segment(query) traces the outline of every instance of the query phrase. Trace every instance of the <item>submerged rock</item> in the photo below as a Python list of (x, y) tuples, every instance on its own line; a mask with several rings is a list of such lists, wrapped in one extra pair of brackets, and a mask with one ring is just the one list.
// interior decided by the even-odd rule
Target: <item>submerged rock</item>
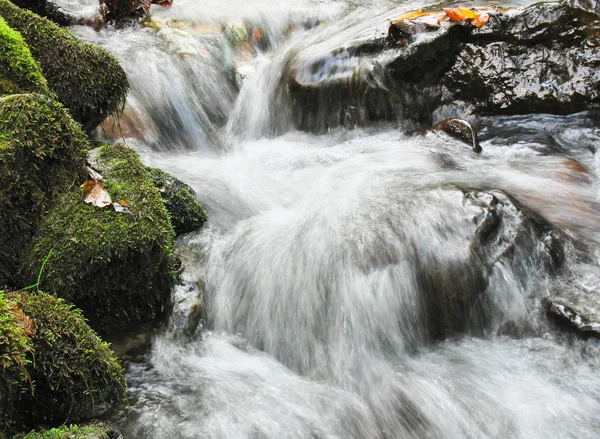
[(170, 216), (172, 224), (176, 234), (186, 233), (200, 228), (206, 222), (207, 218), (206, 212), (200, 203), (196, 199), (196, 194), (192, 188), (169, 174), (157, 168), (148, 168), (154, 184), (160, 192)]
[(48, 88), (55, 93), (61, 103), (69, 109), (71, 116), (87, 130), (93, 129), (109, 115), (117, 113), (123, 109), (129, 87), (126, 75), (116, 59), (102, 48), (80, 41), (69, 31), (29, 11), (20, 9), (8, 0), (0, 0), (0, 14), (9, 26), (20, 32), (35, 59), (38, 63), (48, 83)]
[(585, 263), (576, 265), (574, 271), (558, 279), (546, 302), (547, 310), (550, 315), (569, 323), (580, 332), (600, 336), (600, 267), (594, 264)]
[(12, 433), (20, 429), (30, 428), (39, 423), (60, 423), (66, 420), (75, 421), (90, 417), (114, 403), (123, 403), (125, 399), (125, 381), (122, 368), (107, 344), (103, 343), (87, 324), (79, 311), (61, 300), (41, 292), (22, 293), (0, 291), (0, 356), (4, 365), (0, 370), (0, 435)]
[(291, 54), (284, 76), (284, 84), (289, 91), (296, 125), (304, 130), (321, 131), (336, 125), (364, 125), (372, 121), (406, 118), (429, 124), (445, 115), (542, 113), (565, 114), (597, 108), (600, 104), (600, 76), (596, 74), (600, 61), (600, 46), (598, 42), (599, 13), (561, 3), (539, 3), (521, 10), (488, 9), (485, 13), (487, 19), (480, 28), (468, 21), (444, 21), (423, 13), (424, 17), (402, 20), (388, 32), (386, 19), (375, 20), (377, 24), (357, 25), (346, 31), (355, 33), (348, 43), (336, 47), (333, 43), (315, 45), (314, 49)]
[(140, 161), (135, 151), (122, 145), (105, 145), (94, 151), (90, 160), (103, 177), (104, 186), (114, 201), (125, 200), (129, 212), (117, 212), (111, 207), (99, 208), (83, 202), (81, 190), (76, 186), (61, 196), (40, 225), (30, 254), (27, 259), (25, 269), (30, 279), (35, 279), (43, 259), (52, 248), (54, 253), (45, 268), (42, 283), (45, 290), (68, 300), (80, 307), (93, 328), (104, 333), (111, 333), (152, 319), (162, 313), (169, 302), (170, 291), (175, 279), (174, 242), (174, 231), (160, 193), (153, 183), (149, 171)]
[(477, 132), (470, 122), (463, 119), (450, 118), (442, 121), (433, 126), (431, 130), (444, 132), (451, 136), (471, 146), (474, 152), (479, 153), (483, 151), (479, 143)]
[(62, 105), (48, 97), (35, 94), (21, 94), (0, 98), (0, 225), (0, 285), (22, 286), (18, 274), (21, 261), (31, 243), (32, 238), (43, 215), (54, 203), (57, 196), (67, 187), (85, 178), (84, 163), (89, 144), (80, 126), (69, 115)]

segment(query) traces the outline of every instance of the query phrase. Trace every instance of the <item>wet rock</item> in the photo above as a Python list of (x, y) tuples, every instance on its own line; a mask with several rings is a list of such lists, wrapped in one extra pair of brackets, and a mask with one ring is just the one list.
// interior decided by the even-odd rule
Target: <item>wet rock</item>
[(594, 300), (588, 300), (583, 303), (574, 303), (568, 300), (559, 298), (553, 298), (548, 301), (548, 311), (563, 319), (565, 319), (580, 331), (594, 333), (600, 336), (600, 301)]
[(574, 268), (568, 273), (557, 279), (549, 296), (546, 301), (547, 310), (550, 315), (570, 324), (577, 330), (583, 333), (600, 336), (600, 268), (594, 263), (575, 263)]
[(34, 13), (46, 18), (61, 26), (70, 26), (79, 24), (80, 17), (66, 10), (52, 0), (13, 0), (12, 3), (21, 8), (27, 9)]
[(196, 199), (195, 191), (188, 185), (182, 182), (171, 175), (157, 168), (148, 168), (154, 184), (160, 192), (166, 207), (170, 215), (171, 221), (176, 234), (180, 234), (190, 232), (199, 229), (207, 221), (207, 215), (203, 207)]
[(445, 132), (447, 134), (471, 146), (474, 152), (481, 153), (482, 149), (479, 143), (477, 132), (470, 122), (463, 119), (452, 118), (448, 118), (436, 124), (432, 128), (432, 130)]
[(443, 22), (435, 26), (398, 26), (389, 34), (383, 19), (346, 30), (355, 34), (342, 47), (323, 43), (313, 50), (293, 54), (286, 68), (285, 81), (291, 96), (296, 125), (304, 130), (321, 131), (336, 125), (364, 125), (376, 120), (388, 120), (401, 117), (431, 124), (433, 113), (461, 115), (540, 113), (565, 114), (597, 108), (600, 104), (600, 76), (596, 74), (600, 63), (599, 16), (596, 12), (562, 3), (540, 3), (521, 10), (489, 10), (489, 21), (479, 29), (468, 22)]

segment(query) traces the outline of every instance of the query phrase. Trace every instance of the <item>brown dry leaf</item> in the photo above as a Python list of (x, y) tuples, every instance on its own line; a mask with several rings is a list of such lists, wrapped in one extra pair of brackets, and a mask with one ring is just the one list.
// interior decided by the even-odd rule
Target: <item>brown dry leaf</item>
[(88, 172), (89, 177), (93, 180), (102, 180), (103, 178), (101, 174), (95, 170), (89, 165), (86, 165), (86, 169)]
[(105, 189), (103, 184), (99, 181), (89, 180), (80, 186), (84, 189), (85, 196), (83, 202), (90, 203), (100, 208), (102, 208), (112, 204), (112, 201), (109, 194)]
[(479, 28), (486, 24), (489, 20), (489, 18), (490, 18), (488, 14), (484, 12), (482, 12), (477, 14), (477, 16), (473, 21), (472, 19), (472, 23), (475, 27)]
[(15, 306), (13, 309), (13, 315), (16, 323), (22, 327), (26, 335), (31, 338), (35, 337), (35, 327), (32, 319), (25, 315), (19, 307)]

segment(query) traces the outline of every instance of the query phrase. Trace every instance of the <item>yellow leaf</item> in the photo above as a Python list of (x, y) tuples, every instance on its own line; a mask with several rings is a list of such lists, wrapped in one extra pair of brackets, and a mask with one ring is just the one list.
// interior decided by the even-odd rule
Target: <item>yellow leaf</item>
[(462, 8), (456, 8), (468, 19), (476, 19), (478, 15), (476, 11), (470, 9)]

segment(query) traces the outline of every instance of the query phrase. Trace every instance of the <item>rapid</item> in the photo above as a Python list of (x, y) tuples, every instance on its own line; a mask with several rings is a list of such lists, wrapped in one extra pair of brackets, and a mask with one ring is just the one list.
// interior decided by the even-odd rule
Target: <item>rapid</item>
[[(150, 348), (127, 357), (130, 405), (127, 416), (116, 419), (125, 438), (320, 438), (474, 438), (591, 438), (600, 436), (600, 345), (597, 339), (576, 337), (546, 316), (544, 300), (557, 289), (600, 288), (599, 128), (596, 117), (587, 113), (564, 116), (538, 115), (481, 117), (476, 120), (484, 153), (479, 155), (447, 136), (424, 131), (405, 119), (362, 127), (337, 127), (320, 134), (295, 131), (287, 95), (280, 88), (283, 68), (291, 55), (357, 37), (357, 25), (433, 4), (388, 2), (247, 0), (221, 1), (176, 0), (171, 9), (151, 9), (158, 23), (182, 23), (180, 27), (165, 25), (159, 30), (72, 28), (78, 37), (102, 46), (118, 57), (129, 78), (131, 90), (121, 129), (126, 144), (137, 149), (146, 164), (164, 169), (194, 188), (210, 219), (203, 228), (178, 240), (184, 282), (174, 290), (174, 312), (165, 328), (154, 337)], [(219, 25), (258, 26), (267, 42), (250, 53), (234, 49)], [(203, 320), (199, 329), (185, 332), (185, 322), (195, 302), (202, 302)], [(562, 269), (554, 270), (552, 241), (562, 241)], [(85, 13), (96, 1), (60, 1), (64, 6)]]

